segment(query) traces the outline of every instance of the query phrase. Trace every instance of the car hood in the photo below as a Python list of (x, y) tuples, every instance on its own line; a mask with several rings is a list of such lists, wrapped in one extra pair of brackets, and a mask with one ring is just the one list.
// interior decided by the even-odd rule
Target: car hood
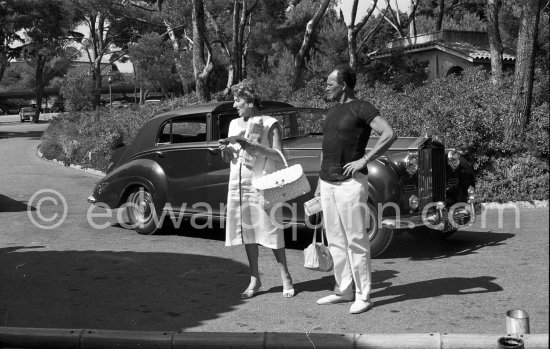
[[(322, 134), (310, 134), (305, 136), (292, 137), (283, 139), (283, 147), (287, 149), (320, 149), (322, 144), (323, 136)], [(390, 149), (392, 151), (405, 151), (419, 138), (415, 137), (403, 137), (397, 139), (392, 145)], [(367, 145), (367, 148), (373, 148), (377, 141), (378, 141), (379, 137), (371, 137)]]

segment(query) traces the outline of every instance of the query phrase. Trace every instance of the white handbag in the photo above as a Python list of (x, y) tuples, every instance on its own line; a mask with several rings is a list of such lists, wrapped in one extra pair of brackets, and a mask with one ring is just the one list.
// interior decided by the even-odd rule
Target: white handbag
[(278, 203), (287, 201), (308, 193), (311, 189), (307, 179), (300, 164), (296, 164), (289, 167), (285, 158), (281, 151), (275, 149), (282, 158), (285, 165), (285, 168), (252, 180), (252, 185), (259, 193), (263, 201), (263, 206), (268, 208)]
[(324, 244), (324, 228), (321, 232), (321, 243), (317, 242), (316, 233), (317, 235), (317, 227), (316, 225), (314, 232), (312, 243), (304, 250), (304, 267), (308, 269), (327, 272), (332, 270), (334, 265), (333, 260), (328, 247)]

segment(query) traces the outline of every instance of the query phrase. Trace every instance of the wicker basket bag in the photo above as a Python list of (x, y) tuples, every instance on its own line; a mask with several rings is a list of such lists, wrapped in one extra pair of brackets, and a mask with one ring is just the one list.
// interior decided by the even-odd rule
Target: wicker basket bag
[(268, 208), (274, 206), (275, 204), (287, 201), (308, 193), (311, 189), (307, 179), (300, 164), (289, 166), (284, 156), (279, 150), (275, 149), (282, 158), (285, 165), (285, 168), (252, 180), (252, 185), (259, 193), (263, 200), (263, 207)]

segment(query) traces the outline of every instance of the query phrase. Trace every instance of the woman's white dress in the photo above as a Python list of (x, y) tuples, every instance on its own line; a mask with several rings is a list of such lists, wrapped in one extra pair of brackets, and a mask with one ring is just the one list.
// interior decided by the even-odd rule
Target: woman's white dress
[[(272, 172), (276, 170), (274, 162), (264, 157), (257, 157), (252, 168), (241, 163), (237, 155), (231, 159), (227, 203), (226, 236), (226, 246), (232, 246), (244, 244), (259, 244), (269, 248), (276, 249), (284, 247), (284, 236), (281, 224), (275, 219), (280, 216), (280, 209), (266, 212), (261, 205), (259, 194), (251, 185), (252, 179)], [(269, 131), (273, 124), (277, 122), (275, 118), (268, 116), (257, 116), (253, 118), (262, 118), (263, 124), (263, 132), (260, 143), (266, 147), (270, 147), (268, 136)], [(239, 125), (239, 119), (233, 119), (229, 127), (228, 136), (243, 135), (246, 129), (246, 125)], [(235, 149), (237, 154), (241, 149), (239, 143), (228, 145)]]

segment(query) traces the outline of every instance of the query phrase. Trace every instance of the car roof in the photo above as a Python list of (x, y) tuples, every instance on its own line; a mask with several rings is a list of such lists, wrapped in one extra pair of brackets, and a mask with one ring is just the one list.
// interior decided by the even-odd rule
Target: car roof
[[(131, 150), (127, 150), (133, 154), (134, 154), (150, 147), (156, 139), (157, 132), (159, 128), (163, 123), (172, 118), (177, 117), (196, 114), (206, 114), (210, 113), (218, 115), (229, 114), (236, 115), (236, 111), (233, 107), (233, 101), (223, 101), (221, 102), (212, 102), (201, 104), (195, 104), (171, 110), (160, 114), (152, 118), (144, 125), (142, 127), (131, 144)], [(293, 106), (287, 103), (271, 101), (263, 101), (260, 106), (260, 110), (265, 109), (274, 109), (293, 108)], [(136, 139), (143, 139), (145, 142), (135, 142)]]
[[(223, 101), (219, 102), (212, 102), (200, 104), (194, 104), (179, 108), (174, 109), (156, 116), (152, 118), (149, 122), (156, 121), (164, 122), (167, 119), (177, 116), (181, 116), (204, 113), (214, 113), (218, 114), (231, 113), (235, 113), (235, 109), (233, 107), (233, 101)], [(261, 103), (260, 109), (284, 107), (293, 107), (292, 105), (283, 102), (265, 101)]]

